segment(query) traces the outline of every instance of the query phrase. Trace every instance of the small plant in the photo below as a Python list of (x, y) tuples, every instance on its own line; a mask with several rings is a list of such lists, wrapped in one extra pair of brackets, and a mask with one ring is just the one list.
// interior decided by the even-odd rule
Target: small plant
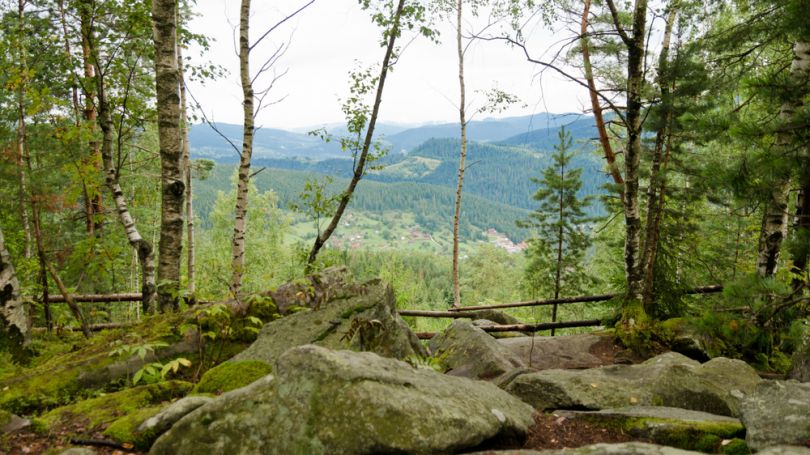
[(357, 338), (359, 342), (360, 350), (366, 350), (371, 346), (371, 342), (384, 330), (384, 326), (381, 321), (374, 319), (369, 319), (361, 317), (357, 317), (352, 320), (349, 328), (340, 339), (342, 341), (347, 341), (351, 344)]
[(405, 358), (405, 362), (417, 369), (433, 370), (439, 373), (444, 373), (448, 369), (444, 360), (448, 357), (446, 352), (438, 356), (428, 356), (424, 357), (417, 354), (412, 354)]
[[(150, 342), (144, 342), (137, 344), (129, 344), (121, 341), (114, 342), (116, 346), (108, 355), (111, 357), (121, 357), (127, 359), (133, 356), (137, 356), (141, 361), (145, 361), (147, 355), (154, 352), (157, 348), (165, 347), (169, 344), (160, 341)], [(129, 382), (131, 373), (129, 362), (125, 362), (127, 373), (127, 382)], [(143, 368), (134, 374), (139, 377), (143, 375)], [(136, 383), (133, 376), (132, 385)]]
[(145, 383), (155, 383), (166, 379), (169, 372), (176, 373), (179, 371), (180, 367), (191, 367), (191, 361), (185, 358), (177, 358), (166, 363), (158, 362), (153, 362), (146, 365), (135, 373), (132, 379), (132, 384), (135, 385), (143, 379)]

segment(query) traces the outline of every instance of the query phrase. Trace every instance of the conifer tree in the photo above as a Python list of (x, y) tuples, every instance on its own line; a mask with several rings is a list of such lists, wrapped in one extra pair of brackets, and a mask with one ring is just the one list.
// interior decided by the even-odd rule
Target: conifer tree
[[(570, 133), (564, 127), (559, 130), (559, 144), (554, 147), (553, 164), (544, 170), (541, 178), (531, 179), (540, 186), (533, 198), (540, 204), (529, 216), (527, 220), (518, 223), (522, 226), (535, 229), (536, 236), (530, 240), (529, 259), (525, 272), (525, 277), (535, 291), (552, 291), (555, 299), (559, 298), (563, 289), (573, 292), (580, 290), (589, 280), (584, 271), (583, 260), (590, 243), (587, 225), (592, 219), (585, 214), (585, 210), (591, 203), (591, 197), (578, 198), (577, 193), (582, 186), (581, 176), (582, 168), (571, 169), (570, 165), (574, 154), (571, 150), (572, 142)], [(556, 321), (557, 306), (553, 305), (552, 322)]]

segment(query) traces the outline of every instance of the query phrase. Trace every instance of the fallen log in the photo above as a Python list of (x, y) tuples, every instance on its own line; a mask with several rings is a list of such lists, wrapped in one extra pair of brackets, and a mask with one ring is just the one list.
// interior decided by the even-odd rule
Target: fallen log
[[(587, 296), (579, 296), (554, 299), (528, 301), (500, 304), (469, 306), (457, 308), (451, 308), (447, 311), (454, 312), (460, 312), (490, 309), (513, 308), (519, 307), (540, 306), (569, 304), (607, 301), (613, 298), (623, 295), (619, 293), (606, 294)], [(709, 285), (687, 290), (683, 293), (687, 295), (702, 294), (722, 292), (723, 288), (721, 285)]]

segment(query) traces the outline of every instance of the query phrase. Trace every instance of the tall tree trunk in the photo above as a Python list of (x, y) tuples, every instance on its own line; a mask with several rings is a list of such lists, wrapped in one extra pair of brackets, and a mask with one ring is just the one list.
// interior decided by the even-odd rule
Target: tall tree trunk
[(584, 0), (583, 12), (581, 17), (580, 44), (583, 61), (584, 73), (589, 90), (591, 105), (599, 137), (600, 144), (610, 173), (616, 185), (620, 187), (619, 191), (622, 198), (624, 181), (618, 166), (615, 160), (616, 158), (611, 145), (603, 115), (602, 107), (599, 101), (598, 95), (591, 65), (588, 34), (589, 12), (591, 4), (591, 0)]
[(625, 249), (624, 253), (627, 288), (627, 301), (632, 307), (641, 302), (642, 298), (643, 276), (641, 250), (641, 223), (639, 201), (639, 168), (642, 149), (641, 141), (642, 131), (642, 95), (644, 83), (644, 70), (647, 0), (636, 0), (634, 9), (632, 37), (626, 40), (628, 51), (627, 78), (627, 103), (626, 116), (627, 142), (625, 150), (625, 172), (624, 209), (626, 229)]
[(22, 357), (23, 350), (29, 339), (31, 325), (27, 307), (22, 300), (20, 287), (10, 255), (6, 247), (2, 230), (0, 230), (0, 349), (7, 349), (18, 359)]
[(665, 153), (671, 140), (673, 115), (669, 59), (672, 32), (677, 14), (677, 9), (672, 4), (668, 13), (659, 61), (658, 74), (658, 83), (661, 93), (663, 120), (657, 131), (652, 162), (650, 179), (647, 191), (647, 200), (646, 221), (642, 262), (643, 266), (644, 279), (642, 287), (642, 303), (645, 311), (649, 314), (653, 313), (654, 288), (653, 290), (654, 269), (658, 250), (660, 222), (661, 216), (659, 211), (663, 209), (658, 203), (664, 201), (664, 176), (665, 168), (662, 164)]
[(353, 194), (356, 187), (363, 175), (368, 154), (370, 149), (382, 99), (382, 96), (387, 74), (389, 71), (396, 41), (400, 33), (400, 21), (403, 12), (405, 0), (399, 0), (394, 14), (392, 27), (387, 35), (388, 39), (384, 56), (377, 82), (377, 88), (375, 99), (365, 137), (363, 147), (352, 177), (346, 189), (342, 194), (335, 213), (326, 229), (317, 236), (308, 256), (307, 265), (307, 271), (311, 271), (320, 249), (323, 247), (337, 227), (342, 216)]
[[(790, 186), (790, 179), (786, 177), (780, 182), (776, 182), (773, 187), (765, 206), (760, 235), (756, 271), (757, 275), (761, 277), (772, 277), (776, 272), (780, 254), (781, 244), (787, 232), (788, 216), (788, 197)], [(810, 41), (797, 41), (794, 45), (793, 50), (794, 56), (790, 71), (791, 83), (799, 87), (805, 87), (810, 76)], [(783, 103), (780, 110), (780, 118), (785, 123), (793, 122), (798, 110), (802, 107), (802, 101), (807, 89), (804, 89), (793, 98)], [(788, 129), (784, 128), (777, 133), (776, 142), (779, 150), (784, 150), (790, 147), (794, 136)]]
[[(85, 0), (80, 6), (81, 45), (82, 49), (84, 78), (89, 81), (93, 81), (95, 77), (95, 70), (91, 47), (92, 30), (94, 19), (94, 12), (95, 2)], [(93, 84), (83, 84), (84, 89), (85, 103), (83, 113), (84, 119), (90, 129), (89, 154), (84, 163), (90, 162), (97, 172), (101, 173), (102, 160), (100, 146), (95, 134), (98, 113), (94, 101)], [(103, 225), (99, 218), (103, 213), (103, 205), (100, 191), (93, 187), (88, 188), (85, 183), (84, 193), (85, 199), (86, 231), (91, 235)]]
[(243, 96), (243, 143), (238, 174), (234, 226), (234, 233), (232, 241), (232, 275), (230, 287), (234, 296), (238, 298), (241, 292), (243, 274), (245, 267), (245, 239), (248, 203), (248, 193), (254, 129), (254, 95), (250, 72), (249, 60), (250, 54), (249, 29), (250, 13), (250, 0), (242, 0), (241, 5), (239, 46), (240, 74)]
[(159, 247), (159, 258), (157, 274), (160, 285), (158, 292), (159, 307), (162, 312), (178, 308), (178, 299), (183, 230), (183, 203), (185, 191), (185, 180), (183, 175), (180, 133), (180, 120), (179, 77), (176, 42), (177, 0), (153, 0), (152, 7), (153, 35), (155, 47), (155, 60), (157, 111), (161, 164), (161, 223)]
[(465, 170), (465, 166), (467, 151), (467, 133), (466, 104), (466, 89), (464, 77), (464, 49), (462, 39), (462, 12), (463, 0), (457, 0), (457, 20), (456, 39), (458, 59), (458, 73), (460, 96), (459, 110), (460, 126), (460, 155), (454, 211), (453, 228), (453, 249), (452, 254), (453, 292), (454, 298), (453, 307), (461, 307), (459, 260), (459, 229), (462, 199), (462, 192)]
[(89, 49), (91, 62), (94, 68), (94, 78), (97, 102), (97, 121), (102, 133), (102, 140), (100, 150), (105, 178), (105, 184), (112, 194), (115, 207), (129, 243), (136, 252), (141, 269), (142, 309), (145, 313), (156, 308), (156, 288), (154, 254), (152, 244), (142, 237), (129, 210), (123, 190), (120, 185), (118, 170), (115, 166), (112, 153), (114, 133), (112, 115), (107, 97), (105, 76), (100, 62), (93, 29), (91, 27), (83, 30)]
[(23, 161), (26, 133), (25, 116), (26, 112), (25, 105), (25, 93), (27, 86), (28, 73), (27, 60), (27, 54), (24, 40), (26, 36), (25, 23), (25, 0), (18, 0), (18, 35), (17, 39), (18, 51), (18, 62), (21, 82), (18, 87), (17, 96), (18, 122), (16, 135), (16, 159), (19, 187), (18, 201), (23, 232), (25, 241), (24, 246), (24, 257), (27, 259), (31, 257), (32, 251), (31, 247), (32, 243), (30, 222), (28, 211), (28, 205), (26, 201), (28, 193), (27, 177)]
[(187, 109), (184, 66), (182, 52), (182, 45), (178, 43), (178, 63), (181, 80), (180, 87), (181, 120), (182, 122), (182, 153), (183, 169), (185, 169), (185, 215), (187, 234), (187, 287), (188, 293), (192, 301), (194, 300), (194, 295), (196, 291), (195, 276), (195, 255), (194, 230), (192, 180), (192, 172), (190, 155), (189, 124)]

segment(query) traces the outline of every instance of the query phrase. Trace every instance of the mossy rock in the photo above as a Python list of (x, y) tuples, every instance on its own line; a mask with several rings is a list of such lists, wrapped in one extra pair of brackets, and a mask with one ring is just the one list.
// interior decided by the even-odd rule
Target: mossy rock
[[(567, 417), (586, 421), (590, 423), (615, 429), (638, 438), (648, 439), (658, 444), (689, 450), (711, 453), (726, 453), (721, 441), (743, 438), (746, 430), (738, 419), (676, 408), (641, 406), (634, 406), (617, 409), (610, 409), (594, 412), (560, 411), (556, 413)], [(741, 448), (736, 446), (730, 449), (737, 451)]]
[(62, 427), (74, 423), (79, 423), (88, 430), (95, 429), (107, 426), (122, 417), (138, 413), (146, 409), (185, 395), (192, 389), (193, 384), (183, 381), (166, 381), (137, 387), (120, 391), (85, 400), (55, 409), (43, 415), (39, 420), (51, 429)]
[[(121, 359), (109, 355), (116, 343), (131, 334), (137, 334), (139, 341), (132, 343), (136, 344), (160, 341), (172, 345), (184, 340), (176, 328), (189, 318), (188, 312), (146, 318), (131, 328), (105, 331), (94, 335), (90, 340), (76, 339), (63, 343), (57, 352), (49, 352), (47, 356), (35, 357), (30, 367), (12, 377), (0, 378), (0, 407), (20, 415), (30, 415), (70, 403), (94, 393), (99, 389), (115, 388), (113, 383), (127, 375), (127, 371), (110, 367), (117, 363), (121, 363)], [(118, 372), (118, 378), (106, 372), (114, 370)], [(139, 367), (130, 372), (138, 371)]]
[(104, 432), (104, 435), (117, 442), (132, 444), (136, 449), (143, 450), (148, 450), (159, 435), (152, 431), (148, 431), (139, 432), (138, 429), (141, 424), (150, 418), (158, 414), (163, 408), (163, 406), (157, 405), (143, 408), (130, 413), (119, 418), (110, 424)]
[(207, 371), (202, 377), (194, 389), (194, 393), (210, 393), (215, 394), (227, 392), (235, 389), (243, 387), (272, 372), (272, 367), (268, 364), (264, 362), (255, 360), (247, 360), (245, 361), (230, 361), (219, 365)]

